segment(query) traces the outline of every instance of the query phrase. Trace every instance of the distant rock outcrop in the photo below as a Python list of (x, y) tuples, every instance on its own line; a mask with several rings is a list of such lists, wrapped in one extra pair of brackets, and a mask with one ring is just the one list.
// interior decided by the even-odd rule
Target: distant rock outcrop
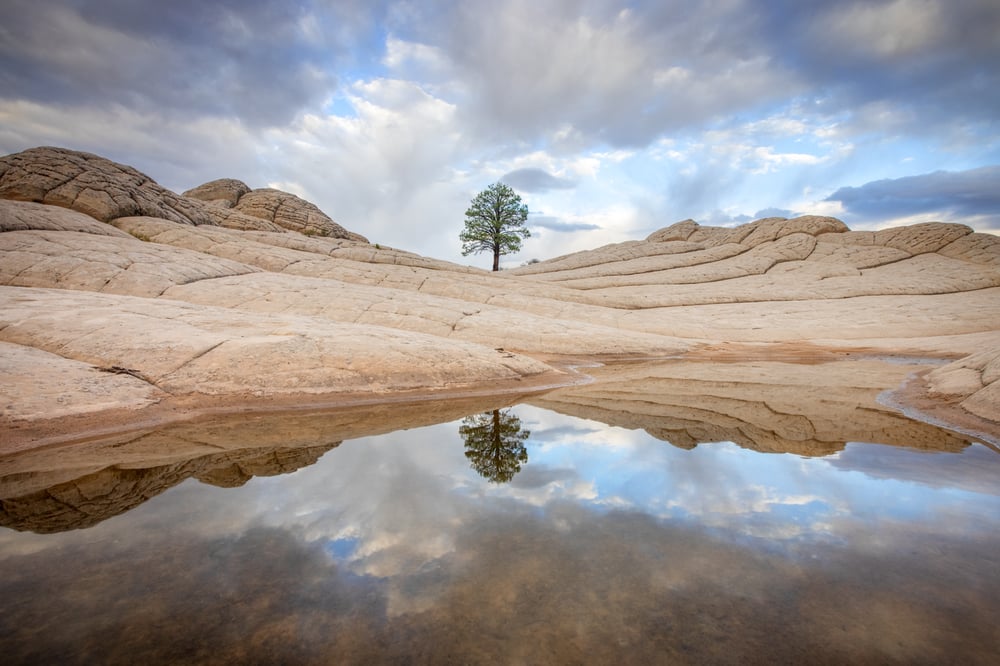
[(292, 194), (269, 188), (253, 190), (241, 196), (234, 206), (236, 211), (274, 223), (278, 226), (305, 234), (347, 239), (364, 243), (369, 242), (366, 238), (358, 234), (348, 231), (336, 223), (314, 205)]
[(250, 192), (251, 188), (243, 182), (236, 179), (224, 178), (208, 182), (184, 192), (184, 196), (201, 200), (213, 205), (228, 208), (234, 207), (242, 196)]
[(244, 229), (254, 229), (253, 223), (245, 222), (244, 217), (262, 221), (271, 228), (263, 228), (259, 230), (292, 230), (307, 235), (344, 239), (368, 244), (367, 239), (340, 226), (313, 204), (289, 193), (270, 188), (251, 190), (244, 182), (234, 179), (218, 179), (184, 192), (184, 196), (204, 201), (212, 206), (212, 213), (222, 226)]
[(848, 227), (841, 221), (832, 217), (808, 215), (790, 219), (779, 217), (762, 218), (753, 222), (735, 227), (724, 227), (702, 226), (690, 219), (682, 221), (650, 234), (646, 240), (650, 242), (665, 242), (680, 240), (701, 243), (705, 248), (735, 242), (752, 248), (766, 241), (774, 241), (785, 236), (796, 233), (802, 233), (814, 236), (824, 233), (839, 233), (848, 231)]
[(276, 232), (286, 232), (285, 228), (266, 219), (244, 213), (234, 209), (240, 198), (252, 189), (240, 180), (224, 178), (215, 180), (184, 192), (185, 197), (202, 201), (207, 204), (206, 213), (220, 226), (234, 229)]
[(39, 147), (0, 158), (0, 198), (41, 203), (76, 210), (104, 222), (120, 217), (134, 215), (148, 215), (187, 225), (212, 224), (213, 220), (199, 203), (169, 191), (138, 170), (92, 154), (52, 147)]

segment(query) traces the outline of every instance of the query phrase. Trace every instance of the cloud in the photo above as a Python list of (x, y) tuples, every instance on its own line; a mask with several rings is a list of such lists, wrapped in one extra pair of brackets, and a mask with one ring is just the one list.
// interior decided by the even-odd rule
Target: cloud
[(534, 215), (530, 218), (529, 224), (533, 227), (539, 227), (557, 232), (568, 232), (597, 230), (603, 228), (598, 225), (584, 222), (563, 222), (552, 216)]
[(530, 192), (542, 192), (555, 189), (572, 189), (576, 186), (576, 182), (572, 180), (555, 176), (542, 169), (536, 168), (522, 168), (508, 172), (500, 180), (514, 188)]
[(925, 213), (936, 213), (951, 218), (976, 217), (985, 216), (992, 228), (1000, 228), (1000, 164), (957, 172), (941, 171), (921, 175), (873, 181), (857, 187), (842, 187), (829, 196), (826, 201), (839, 201), (846, 211), (856, 216), (883, 219), (910, 216)]
[(0, 96), (56, 105), (97, 106), (122, 105), (136, 110), (187, 118), (202, 116), (235, 117), (252, 126), (278, 125), (293, 119), (302, 108), (320, 103), (335, 87), (337, 77), (329, 66), (344, 48), (333, 39), (318, 37), (317, 19), (301, 5), (273, 0), (202, 2), (191, 0), (169, 3), (122, 0), (44, 3), (14, 0), (14, 7), (7, 7), (0, 43)]
[(787, 209), (771, 207), (770, 208), (760, 209), (751, 216), (753, 220), (771, 217), (777, 217), (792, 218), (798, 216), (797, 212)]
[(979, 127), (996, 127), (996, 110), (1000, 104), (1000, 72), (992, 65), (1000, 56), (1000, 43), (995, 39), (1000, 27), (1000, 5), (990, 0), (893, 0), (875, 3), (826, 0), (808, 3), (787, 2), (769, 3), (761, 16), (763, 23), (759, 36), (774, 44), (772, 55), (776, 62), (794, 68), (802, 78), (811, 82), (811, 95), (817, 103), (817, 110), (829, 114), (848, 112), (847, 125), (851, 124), (854, 113), (868, 105), (894, 106), (893, 123), (904, 119), (908, 129), (935, 135), (957, 125), (965, 126), (967, 132), (977, 133)]
[[(10, 0), (0, 30), (0, 153), (51, 144), (86, 150), (135, 166), (168, 187), (181, 190), (217, 177), (237, 177), (254, 187), (272, 185), (302, 194), (344, 225), (378, 242), (462, 263), (457, 235), (470, 197), (499, 178), (531, 195), (529, 205), (549, 212), (529, 222), (556, 233), (533, 234), (520, 257), (545, 257), (640, 237), (676, 218), (743, 220), (749, 212), (768, 207), (815, 212), (834, 203), (817, 201), (839, 186), (894, 175), (893, 165), (906, 164), (907, 174), (997, 163), (1000, 71), (990, 65), (1000, 59), (1000, 7), (987, 0), (888, 0), (881, 2), (684, 3), (679, 0), (638, 0), (627, 7), (602, 0), (500, 0), (488, 3), (339, 0), (179, 2), (128, 0)], [(1000, 227), (994, 218), (969, 225)]]
[(462, 2), (448, 11), (419, 16), (404, 30), (413, 41), (435, 44), (450, 61), (464, 91), (463, 107), (470, 125), (483, 135), (523, 142), (572, 137), (571, 146), (604, 144), (617, 147), (643, 146), (662, 134), (735, 108), (754, 107), (788, 93), (796, 87), (786, 74), (771, 67), (764, 44), (747, 38), (748, 23), (755, 16), (736, 5), (683, 5), (653, 3), (631, 10), (604, 3), (536, 2), (513, 0), (486, 6)]

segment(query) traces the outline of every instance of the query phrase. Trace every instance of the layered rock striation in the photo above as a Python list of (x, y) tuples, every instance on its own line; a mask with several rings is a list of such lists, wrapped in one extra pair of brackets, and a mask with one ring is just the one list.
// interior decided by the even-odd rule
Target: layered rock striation
[(114, 403), (135, 409), (180, 398), (267, 399), (300, 396), (350, 396), (383, 399), (403, 392), (472, 390), (551, 383), (559, 373), (548, 358), (674, 357), (737, 348), (745, 355), (761, 349), (822, 349), (845, 353), (921, 355), (955, 362), (927, 375), (928, 396), (986, 423), (1000, 423), (995, 351), (1000, 350), (1000, 239), (957, 224), (931, 223), (878, 231), (853, 231), (832, 217), (767, 218), (734, 228), (707, 227), (687, 219), (638, 240), (572, 254), (495, 274), (369, 243), (297, 196), (224, 178), (175, 195), (132, 168), (93, 155), (55, 148), (39, 148), (0, 158), (0, 384), (6, 397), (2, 417), (12, 433), (41, 418), (97, 413)]

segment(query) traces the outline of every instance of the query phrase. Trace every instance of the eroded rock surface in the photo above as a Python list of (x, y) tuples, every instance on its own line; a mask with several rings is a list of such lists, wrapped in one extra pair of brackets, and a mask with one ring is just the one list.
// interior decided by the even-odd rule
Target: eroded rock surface
[(314, 205), (295, 195), (271, 188), (255, 189), (242, 195), (233, 207), (237, 211), (272, 223), (280, 227), (300, 232), (304, 234), (346, 239), (364, 243), (369, 242), (363, 236), (348, 231), (336, 223)]
[(995, 419), (1000, 399), (1000, 349), (990, 349), (973, 354), (932, 372), (927, 376), (930, 393), (960, 400), (959, 404), (967, 411), (984, 419)]
[(549, 367), (530, 358), (456, 340), (365, 324), (342, 324), (303, 315), (250, 313), (224, 308), (153, 299), (56, 289), (0, 287), (0, 341), (31, 347), (105, 368), (122, 367), (168, 394), (181, 395), (272, 397), (281, 395), (347, 393), (361, 395), (378, 395), (422, 389), (473, 386), (483, 382), (511, 381), (549, 371)]
[[(1000, 239), (957, 224), (931, 223), (878, 231), (852, 231), (832, 217), (767, 218), (734, 228), (708, 227), (688, 219), (636, 240), (572, 254), (495, 274), (368, 243), (304, 200), (276, 190), (255, 190), (232, 178), (213, 181), (176, 196), (137, 171), (93, 155), (52, 148), (41, 148), (0, 158), (0, 332), (12, 369), (35, 351), (42, 353), (41, 372), (55, 381), (64, 360), (73, 391), (8, 402), (6, 419), (28, 419), (54, 400), (53, 414), (69, 414), (103, 406), (114, 392), (88, 394), (88, 366), (134, 369), (128, 380), (147, 382), (138, 404), (154, 393), (256, 396), (306, 394), (369, 394), (506, 382), (542, 375), (553, 368), (526, 355), (589, 357), (673, 356), (726, 343), (811, 345), (858, 352), (923, 354), (952, 359), (978, 354), (928, 376), (928, 384), (944, 401), (980, 418), (1000, 423), (994, 353), (1000, 346)], [(32, 384), (21, 368), (18, 382)]]
[(34, 202), (70, 208), (105, 222), (118, 217), (133, 215), (150, 215), (182, 224), (211, 224), (212, 220), (205, 212), (201, 203), (178, 195), (160, 186), (149, 177), (135, 169), (92, 154), (51, 147), (40, 147), (0, 158), (0, 198)]
[(184, 196), (201, 200), (214, 205), (225, 208), (233, 208), (242, 196), (250, 192), (251, 188), (243, 182), (236, 179), (224, 178), (208, 182), (184, 192)]

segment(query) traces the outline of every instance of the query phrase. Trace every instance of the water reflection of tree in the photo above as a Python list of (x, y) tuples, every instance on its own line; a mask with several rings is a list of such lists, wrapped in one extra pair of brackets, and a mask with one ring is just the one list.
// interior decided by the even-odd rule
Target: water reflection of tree
[(492, 410), (494, 411), (468, 416), (463, 419), (459, 432), (465, 443), (465, 454), (474, 469), (483, 477), (494, 483), (508, 483), (527, 461), (528, 457), (524, 442), (530, 435), (530, 431), (522, 430), (520, 419), (508, 410)]

